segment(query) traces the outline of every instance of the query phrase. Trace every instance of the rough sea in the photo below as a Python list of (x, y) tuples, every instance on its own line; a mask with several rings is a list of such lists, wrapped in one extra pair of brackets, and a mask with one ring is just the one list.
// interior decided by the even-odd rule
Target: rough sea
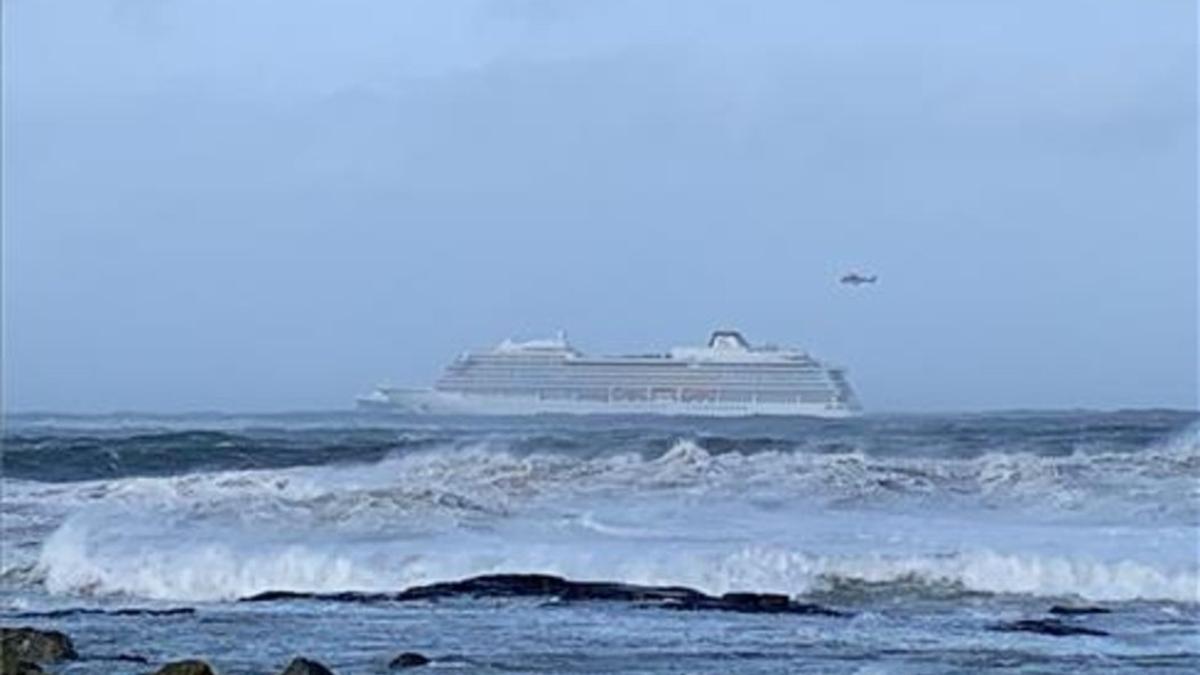
[[(278, 673), (294, 655), (319, 660), (338, 673), (382, 673), (400, 651), (419, 652), (434, 659), (427, 669), (498, 673), (1088, 672), (1200, 672), (1200, 414), (1177, 411), (873, 415), (854, 420), (446, 419), (326, 414), (252, 416), (11, 416), (5, 420), (0, 505), (0, 625), (51, 628), (70, 634), (82, 658), (49, 668), (62, 673), (145, 673), (170, 660), (201, 656), (223, 673)], [(339, 592), (392, 593), (425, 584), (499, 573), (546, 573), (573, 580), (687, 587), (715, 596), (730, 592), (776, 593), (836, 611), (838, 615), (707, 610), (683, 611), (651, 602), (472, 595), (410, 601)], [(308, 592), (264, 602), (238, 601), (268, 591)]]

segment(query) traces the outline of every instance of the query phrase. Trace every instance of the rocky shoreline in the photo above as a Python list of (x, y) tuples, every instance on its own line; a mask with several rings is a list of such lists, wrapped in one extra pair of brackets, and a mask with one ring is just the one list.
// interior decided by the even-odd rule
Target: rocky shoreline
[[(678, 611), (703, 611), (810, 616), (835, 619), (852, 617), (851, 613), (812, 603), (799, 602), (782, 594), (740, 592), (713, 596), (691, 588), (679, 586), (653, 586), (610, 582), (576, 581), (545, 574), (496, 574), (413, 587), (396, 593), (314, 593), (270, 591), (243, 598), (238, 602), (263, 603), (297, 600), (323, 602), (374, 603), (440, 602), (457, 598), (545, 598), (548, 603), (615, 602), (651, 609)], [(79, 659), (104, 660), (151, 665), (149, 659), (136, 654), (80, 655), (68, 635), (58, 631), (26, 627), (0, 627), (0, 675), (32, 675), (47, 672), (42, 668)], [(986, 630), (1005, 632), (1026, 632), (1055, 637), (1083, 636), (1104, 637), (1108, 632), (1076, 623), (1084, 617), (1111, 612), (1104, 607), (1055, 605), (1048, 610), (1046, 617), (1003, 622), (987, 625)], [(171, 616), (193, 614), (196, 609), (182, 607), (167, 609), (128, 608), (112, 610), (82, 608), (17, 614), (14, 618), (54, 619), (84, 614)], [(153, 675), (216, 675), (214, 668), (202, 659), (185, 659), (159, 664)], [(296, 656), (279, 675), (332, 675), (333, 671), (318, 661)], [(400, 651), (386, 663), (389, 670), (417, 668), (434, 663), (437, 659), (414, 651)]]
[(846, 617), (851, 615), (818, 604), (797, 602), (782, 594), (740, 592), (713, 596), (691, 588), (678, 586), (652, 586), (610, 582), (575, 581), (556, 576), (540, 574), (497, 574), (473, 577), (459, 581), (438, 583), (413, 587), (397, 593), (302, 593), (283, 591), (270, 591), (243, 598), (239, 602), (268, 602), (288, 600), (305, 600), (360, 603), (436, 601), (460, 597), (485, 598), (543, 597), (558, 602), (581, 602), (590, 601), (627, 603), (648, 607), (686, 611), (716, 611), (816, 615), (834, 617)]
[[(81, 658), (69, 637), (62, 632), (24, 627), (0, 627), (0, 675), (38, 675), (46, 672), (42, 667), (76, 660)], [(162, 664), (153, 675), (216, 675), (217, 671), (206, 661), (199, 659), (185, 659)], [(280, 675), (333, 675), (333, 671), (320, 662), (297, 656), (282, 670)], [(421, 666), (431, 663), (432, 659), (415, 652), (402, 652), (389, 662), (389, 669), (401, 669)], [(109, 657), (90, 657), (94, 660), (120, 661), (141, 664), (149, 664), (148, 659), (136, 655), (123, 654)]]

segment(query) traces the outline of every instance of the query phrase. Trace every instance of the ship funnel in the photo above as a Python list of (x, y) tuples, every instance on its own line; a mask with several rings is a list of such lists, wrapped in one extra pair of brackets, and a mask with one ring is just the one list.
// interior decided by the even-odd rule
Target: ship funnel
[(749, 349), (749, 344), (741, 334), (735, 330), (716, 330), (711, 335), (708, 343), (708, 347), (713, 348), (725, 349), (732, 348)]

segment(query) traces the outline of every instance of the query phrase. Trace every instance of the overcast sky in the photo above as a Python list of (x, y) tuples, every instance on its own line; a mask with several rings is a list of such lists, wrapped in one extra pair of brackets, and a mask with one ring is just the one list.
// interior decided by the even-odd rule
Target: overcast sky
[[(564, 329), (588, 352), (643, 351), (702, 341), (713, 327), (739, 327), (753, 340), (799, 345), (849, 368), (866, 407), (877, 410), (1159, 406), (1197, 407), (1196, 8), (1194, 0), (800, 1), (488, 1), (3, 0), (3, 385), (7, 410), (277, 410), (345, 407), (376, 382), (426, 384), (462, 349)], [(841, 287), (836, 278), (850, 269), (879, 274), (876, 286)]]

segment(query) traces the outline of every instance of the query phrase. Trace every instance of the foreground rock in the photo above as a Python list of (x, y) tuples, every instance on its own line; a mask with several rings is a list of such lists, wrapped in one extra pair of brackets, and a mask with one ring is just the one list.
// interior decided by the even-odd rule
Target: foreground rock
[(1004, 632), (1027, 632), (1055, 636), (1074, 636), (1078, 635), (1093, 636), (1108, 636), (1109, 632), (1066, 623), (1059, 619), (1049, 618), (1051, 619), (1038, 619), (1022, 620), (998, 624), (992, 627), (993, 630)]
[(1093, 606), (1073, 606), (1055, 605), (1050, 608), (1049, 613), (1054, 615), (1069, 616), (1082, 615), (1105, 614), (1111, 613), (1111, 610), (1103, 607)]
[(485, 598), (512, 597), (552, 597), (564, 602), (601, 601), (636, 603), (678, 610), (697, 610), (835, 616), (848, 616), (843, 613), (817, 604), (796, 602), (784, 595), (752, 593), (730, 593), (720, 596), (712, 596), (691, 588), (678, 586), (648, 586), (610, 582), (574, 581), (551, 575), (533, 574), (499, 574), (473, 577), (464, 580), (413, 587), (398, 593), (363, 593), (351, 592), (320, 594), (271, 591), (244, 598), (242, 602), (261, 602), (298, 599), (366, 603), (448, 599), (458, 597)]
[(165, 665), (153, 674), (155, 675), (215, 675), (215, 671), (205, 662), (200, 660), (181, 660), (183, 661), (172, 662)]
[(334, 675), (333, 672), (321, 663), (300, 657), (296, 657), (280, 675)]
[(19, 660), (14, 657), (10, 657), (8, 653), (4, 653), (0, 655), (0, 675), (42, 675), (44, 672), (37, 664)]
[(0, 627), (0, 651), (6, 664), (11, 660), (17, 662), (46, 663), (78, 658), (78, 655), (69, 637), (62, 632), (42, 630), (26, 627), (16, 628)]
[(426, 665), (430, 663), (431, 659), (421, 654), (413, 652), (404, 652), (395, 657), (389, 664), (389, 668), (394, 669), (400, 669), (418, 667)]

